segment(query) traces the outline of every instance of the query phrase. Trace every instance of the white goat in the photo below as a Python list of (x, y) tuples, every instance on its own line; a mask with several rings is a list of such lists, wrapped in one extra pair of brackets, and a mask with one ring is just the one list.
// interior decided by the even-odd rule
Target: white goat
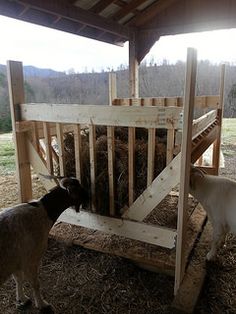
[(59, 185), (38, 200), (27, 203), (20, 204), (7, 209), (0, 213), (0, 285), (4, 283), (12, 274), (16, 283), (16, 296), (17, 306), (20, 310), (31, 304), (30, 299), (24, 294), (23, 287), (23, 283), (24, 279), (30, 282), (33, 289), (35, 305), (40, 309), (51, 309), (50, 305), (42, 298), (40, 291), (40, 286), (38, 278), (38, 272), (41, 258), (47, 247), (48, 235), (51, 228), (57, 219), (64, 210), (73, 205), (78, 213), (81, 204), (88, 202), (88, 193), (83, 189), (78, 180), (71, 178), (60, 178)]
[(211, 248), (207, 255), (207, 260), (211, 260), (216, 256), (217, 248), (224, 244), (226, 235), (229, 231), (236, 234), (236, 182), (227, 178), (223, 177), (215, 176), (206, 174), (205, 172), (199, 169), (192, 166), (190, 174), (190, 193), (201, 203), (203, 207), (206, 211), (210, 221), (211, 221), (213, 228), (213, 237), (212, 241)]

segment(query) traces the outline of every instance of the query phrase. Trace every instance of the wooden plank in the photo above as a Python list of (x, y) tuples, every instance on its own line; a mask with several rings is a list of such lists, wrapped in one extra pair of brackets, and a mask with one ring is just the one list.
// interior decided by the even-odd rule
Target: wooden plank
[(195, 89), (196, 81), (197, 59), (197, 53), (195, 49), (189, 47), (187, 55), (187, 62), (185, 82), (185, 90), (184, 111), (183, 132), (181, 148), (181, 159), (180, 182), (178, 210), (177, 233), (176, 259), (175, 282), (175, 287), (174, 292), (176, 296), (183, 278), (185, 269), (186, 261), (185, 248), (186, 250), (186, 234), (188, 198), (191, 155), (192, 141), (192, 129), (193, 117), (194, 105)]
[(65, 165), (65, 158), (64, 147), (63, 130), (63, 125), (59, 123), (56, 123), (56, 127), (57, 139), (59, 154), (59, 162), (60, 174), (61, 176), (65, 176), (66, 175), (65, 170), (66, 172)]
[(122, 217), (125, 218), (138, 221), (142, 221), (163, 199), (171, 190), (174, 187), (179, 183), (180, 179), (180, 164), (181, 154), (179, 153), (170, 163), (159, 175), (159, 176), (154, 179), (152, 183), (135, 201), (123, 215)]
[(182, 313), (193, 313), (201, 292), (204, 282), (206, 274), (206, 262), (205, 257), (209, 249), (212, 229), (208, 221), (199, 239), (196, 244), (196, 246), (191, 257), (191, 259), (186, 271), (183, 281), (177, 294), (174, 299), (173, 304), (172, 302), (173, 312), (175, 312), (177, 308)]
[(148, 129), (148, 152), (147, 175), (147, 187), (152, 183), (154, 174), (155, 158), (155, 153), (156, 135), (156, 129), (152, 128), (153, 129)]
[(167, 132), (167, 144), (166, 159), (166, 163), (167, 165), (171, 162), (173, 158), (174, 148), (175, 131), (175, 129), (168, 129)]
[[(33, 144), (28, 140), (27, 141), (27, 149), (30, 163), (33, 168), (34, 171), (38, 174), (50, 175), (49, 171), (40, 157)], [(56, 186), (56, 184), (54, 180), (50, 180), (46, 179), (42, 176), (40, 176), (40, 180), (47, 191), (48, 191), (54, 187)]]
[(110, 217), (103, 216), (83, 211), (77, 213), (72, 209), (68, 209), (59, 217), (59, 221), (60, 221), (84, 227), (97, 230), (111, 234), (114, 234), (132, 239), (137, 240), (148, 243), (171, 249), (175, 248), (175, 243), (176, 231), (171, 229), (156, 226), (138, 222), (128, 221), (122, 219)]
[(96, 137), (95, 126), (93, 125), (89, 125), (89, 143), (90, 161), (90, 171), (91, 189), (92, 207), (92, 211), (95, 212), (96, 210), (96, 189), (95, 185), (96, 175), (96, 154), (95, 147)]
[(82, 177), (82, 165), (81, 152), (82, 148), (81, 137), (81, 128), (79, 124), (75, 124), (73, 129), (74, 133), (74, 138), (75, 156), (75, 163), (76, 173), (76, 177), (81, 183)]
[[(108, 160), (108, 170), (109, 190), (109, 212), (111, 216), (115, 216), (115, 207), (114, 203), (115, 195), (115, 188), (114, 181), (115, 175), (114, 171), (115, 153), (115, 146), (114, 131), (114, 127), (108, 126), (107, 127), (107, 140)], [(112, 106), (113, 98), (117, 97), (116, 82), (116, 77), (115, 73), (110, 73), (109, 76), (109, 105)]]
[[(141, 101), (142, 100), (138, 99), (139, 95), (139, 81), (138, 68), (139, 70), (137, 55), (137, 41), (136, 32), (133, 31), (130, 35), (129, 46), (129, 88), (130, 88), (129, 92), (131, 99), (131, 107), (138, 109), (137, 105), (141, 106)], [(135, 128), (129, 128), (128, 133), (128, 185), (129, 205), (133, 204), (134, 198), (135, 173)]]
[(47, 167), (50, 174), (53, 174), (53, 167), (52, 156), (51, 143), (51, 139), (50, 130), (49, 126), (47, 122), (43, 122), (44, 137), (45, 143), (46, 161)]
[(192, 132), (192, 138), (194, 139), (196, 137), (205, 129), (216, 120), (217, 116), (217, 110), (213, 110), (205, 114), (199, 118), (193, 121)]
[(24, 84), (22, 62), (8, 61), (7, 64), (7, 70), (9, 93), (10, 102), (11, 118), (12, 122), (13, 136), (15, 147), (16, 173), (19, 195), (19, 202), (25, 202), (32, 199), (32, 186), (30, 164), (28, 157), (27, 150), (27, 135), (25, 132), (21, 133), (16, 132), (16, 121), (21, 121), (20, 113), (18, 109), (20, 103), (24, 103)]
[(224, 100), (224, 95), (225, 75), (225, 65), (224, 63), (221, 67), (221, 71), (220, 90), (220, 99), (219, 103), (218, 116), (219, 130), (217, 138), (213, 146), (213, 158), (212, 160), (213, 166), (215, 169), (215, 174), (218, 175), (219, 171), (220, 163), (220, 159), (221, 141), (222, 121), (223, 120)]
[(69, 106), (70, 110), (68, 110), (68, 104), (40, 104), (37, 103), (33, 104), (20, 104), (22, 120), (26, 120), (52, 122), (62, 123), (83, 124), (105, 125), (116, 126), (138, 127), (153, 128), (178, 128), (179, 124), (180, 113), (182, 112), (182, 108), (174, 107), (168, 107), (162, 108), (154, 106), (150, 107), (136, 106), (115, 106), (79, 105), (73, 104)]

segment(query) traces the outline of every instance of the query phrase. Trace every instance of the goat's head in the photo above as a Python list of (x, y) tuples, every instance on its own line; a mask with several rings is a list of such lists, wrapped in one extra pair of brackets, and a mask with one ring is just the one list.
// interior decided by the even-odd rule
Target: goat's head
[(71, 204), (78, 213), (81, 204), (84, 207), (88, 204), (89, 200), (89, 195), (87, 191), (82, 187), (80, 183), (76, 178), (70, 177), (64, 177), (60, 179), (59, 178), (59, 183), (60, 187), (66, 190), (71, 200)]
[[(86, 189), (84, 189), (80, 183), (76, 178), (72, 177), (66, 177), (50, 175), (39, 174), (43, 177), (47, 179), (54, 180), (56, 181), (57, 185), (53, 190), (57, 190), (62, 188), (66, 193), (64, 196), (67, 197), (68, 195), (69, 201), (69, 206), (73, 207), (77, 212), (79, 212), (81, 204), (84, 208), (88, 205), (89, 201), (89, 194)], [(59, 197), (64, 197), (60, 195), (62, 193), (58, 194), (61, 196)], [(60, 199), (57, 200), (60, 202)]]
[(196, 184), (197, 180), (201, 179), (199, 178), (204, 178), (204, 177), (206, 173), (205, 171), (199, 168), (195, 167), (191, 164), (190, 169), (190, 188), (191, 190), (195, 190), (196, 188)]

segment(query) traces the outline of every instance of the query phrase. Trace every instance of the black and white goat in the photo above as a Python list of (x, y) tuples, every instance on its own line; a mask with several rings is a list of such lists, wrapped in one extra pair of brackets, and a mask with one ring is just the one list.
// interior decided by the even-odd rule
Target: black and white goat
[(213, 237), (212, 241), (211, 248), (207, 255), (207, 260), (211, 260), (215, 257), (217, 250), (220, 246), (224, 244), (226, 235), (229, 232), (236, 234), (236, 182), (228, 178), (217, 176), (209, 175), (200, 169), (191, 166), (190, 175), (190, 188), (189, 192), (200, 202), (207, 213), (208, 217), (212, 224), (213, 228)]
[(82, 187), (77, 179), (64, 177), (59, 179), (59, 186), (57, 186), (38, 200), (27, 203), (23, 203), (4, 210), (0, 214), (0, 285), (4, 283), (12, 274), (16, 283), (16, 299), (18, 308), (23, 308), (31, 303), (30, 299), (24, 294), (23, 287), (23, 281), (26, 280), (30, 283), (33, 289), (34, 299), (36, 307), (40, 309), (50, 308), (50, 306), (42, 297), (40, 291), (40, 286), (38, 278), (38, 272), (41, 258), (47, 247), (48, 235), (51, 228), (62, 212), (69, 207), (73, 207), (78, 213), (80, 206), (88, 202), (88, 193)]

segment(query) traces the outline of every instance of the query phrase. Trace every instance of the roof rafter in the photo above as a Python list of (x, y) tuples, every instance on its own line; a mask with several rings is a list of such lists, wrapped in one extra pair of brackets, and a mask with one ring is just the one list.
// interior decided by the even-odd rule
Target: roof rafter
[(117, 0), (101, 0), (98, 2), (92, 7), (90, 9), (91, 12), (99, 14), (101, 12), (107, 7), (111, 4)]
[(137, 27), (141, 26), (157, 16), (160, 13), (166, 9), (175, 2), (179, 0), (159, 0), (148, 7), (148, 8), (141, 12), (132, 19), (128, 24), (137, 26)]
[(83, 23), (89, 26), (95, 27), (101, 30), (109, 32), (114, 34), (128, 39), (129, 35), (129, 31), (127, 27), (120, 25), (117, 23), (106, 19), (91, 12), (82, 9), (75, 6), (70, 6), (61, 0), (49, 0), (45, 1), (41, 0), (30, 0), (20, 1), (16, 0), (18, 1), (14, 1), (25, 5), (26, 3), (32, 8), (42, 11), (58, 15), (66, 18), (70, 20)]
[(116, 13), (113, 17), (115, 20), (119, 20), (125, 16), (126, 15), (133, 11), (140, 5), (143, 3), (143, 0), (133, 0), (135, 1), (131, 1), (131, 2), (126, 4), (123, 8)]

